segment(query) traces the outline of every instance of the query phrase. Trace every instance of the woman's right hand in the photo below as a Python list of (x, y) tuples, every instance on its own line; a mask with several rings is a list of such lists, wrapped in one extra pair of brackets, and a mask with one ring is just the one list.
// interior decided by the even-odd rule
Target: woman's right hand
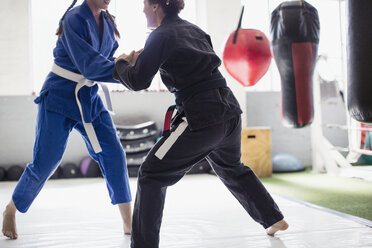
[(133, 51), (128, 55), (124, 53), (117, 57), (114, 61), (116, 63), (121, 59), (123, 59), (127, 61), (129, 64), (130, 62), (133, 58), (135, 51)]
[(136, 62), (138, 57), (143, 50), (143, 48), (139, 50), (134, 52), (133, 56), (132, 57), (130, 62), (128, 62), (132, 65), (130, 66), (134, 66)]

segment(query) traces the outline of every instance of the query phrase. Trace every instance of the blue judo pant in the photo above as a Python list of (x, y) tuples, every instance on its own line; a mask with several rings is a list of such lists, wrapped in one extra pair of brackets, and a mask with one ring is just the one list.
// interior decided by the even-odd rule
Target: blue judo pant
[(112, 204), (126, 203), (131, 201), (131, 195), (126, 164), (126, 158), (125, 153), (122, 147), (111, 118), (107, 111), (102, 112), (93, 122), (93, 124), (102, 152), (96, 154), (93, 149), (83, 126), (82, 122), (73, 120), (54, 112), (48, 111), (45, 106), (45, 101), (43, 100), (39, 103), (36, 127), (35, 141), (33, 153), (33, 161), (28, 164), (24, 172), (18, 182), (12, 196), (15, 205), (18, 211), (23, 213), (27, 211), (47, 180), (52, 174), (60, 163), (65, 149), (70, 132), (75, 129), (82, 135), (90, 155), (99, 165), (105, 179), (111, 200)]

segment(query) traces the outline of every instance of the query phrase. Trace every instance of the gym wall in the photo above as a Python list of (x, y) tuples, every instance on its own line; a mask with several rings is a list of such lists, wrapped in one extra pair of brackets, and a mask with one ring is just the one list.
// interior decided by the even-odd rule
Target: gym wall
[[(29, 18), (28, 1), (20, 0), (6, 0), (4, 8), (0, 9), (0, 14), (10, 22), (0, 23), (0, 32), (7, 33), (10, 27), (8, 23), (18, 23), (21, 29), (13, 29), (10, 36), (0, 39), (0, 51), (2, 55), (0, 70), (0, 166), (7, 167), (14, 164), (24, 165), (32, 159), (32, 151), (37, 107), (33, 102), (35, 96), (29, 95), (31, 85), (29, 81), (31, 75), (29, 63), (30, 57), (28, 24)], [(280, 92), (246, 92), (243, 87), (230, 77), (221, 66), (221, 71), (226, 77), (229, 85), (234, 92), (243, 108), (243, 127), (252, 126), (269, 126), (272, 130), (272, 153), (283, 152), (291, 153), (299, 158), (306, 165), (311, 165), (310, 128), (295, 130), (283, 127), (280, 121)], [(166, 107), (174, 102), (172, 95), (166, 92), (150, 92), (144, 93), (122, 92), (115, 92), (111, 95), (116, 114), (113, 118), (116, 123), (123, 124), (130, 124), (150, 120), (154, 120), (161, 129)], [(241, 0), (228, 1), (230, 7), (226, 8), (226, 1), (204, 0), (197, 0), (197, 22), (211, 35), (215, 50), (221, 58), (226, 36), (236, 28), (237, 21), (241, 8)], [(67, 149), (62, 162), (78, 162), (87, 155), (85, 146), (78, 133), (73, 131), (70, 137)], [(344, 124), (345, 114), (342, 102), (337, 102), (333, 104), (325, 104), (323, 110), (324, 122)], [(346, 132), (339, 130), (329, 130), (324, 130), (327, 138), (337, 146), (346, 146), (347, 142)], [(9, 91), (9, 85), (16, 85), (17, 92)], [(20, 48), (14, 50), (14, 45)], [(224, 15), (219, 14), (223, 11)]]
[[(11, 96), (7, 97), (0, 97), (0, 166), (7, 167), (14, 164), (18, 164), (23, 166), (32, 159), (32, 150), (34, 139), (34, 133), (37, 107), (33, 102), (34, 96)], [(290, 129), (282, 126), (280, 116), (280, 92), (247, 92), (246, 97), (247, 106), (245, 110), (248, 126), (266, 126), (271, 127), (272, 147), (272, 153), (283, 152), (291, 153), (296, 156), (306, 165), (311, 165), (311, 152), (310, 127), (299, 129)], [(114, 92), (112, 95), (113, 104), (116, 114), (113, 118), (116, 124), (133, 124), (151, 120), (155, 121), (159, 129), (162, 127), (164, 115), (167, 108), (174, 100), (172, 95), (167, 92), (145, 92), (141, 93), (127, 92)], [(62, 162), (73, 162), (78, 163), (87, 153), (84, 143), (77, 132), (73, 131), (70, 137), (68, 145)], [(334, 101), (323, 104), (323, 119), (325, 123), (345, 124), (345, 115), (343, 103), (340, 101)], [(323, 128), (325, 135), (335, 146), (347, 146), (347, 134), (343, 130)]]

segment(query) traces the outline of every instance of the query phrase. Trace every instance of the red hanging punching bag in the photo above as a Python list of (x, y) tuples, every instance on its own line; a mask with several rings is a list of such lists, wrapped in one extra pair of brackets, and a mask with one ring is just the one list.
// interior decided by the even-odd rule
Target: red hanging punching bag
[(241, 22), (244, 11), (244, 7), (243, 7), (239, 23), (237, 30), (231, 33), (226, 43), (223, 55), (223, 62), (228, 73), (235, 79), (244, 86), (253, 86), (262, 78), (269, 68), (272, 57), (270, 47), (270, 43), (264, 33), (258, 30), (252, 29), (241, 29)]
[(289, 1), (281, 4), (272, 12), (271, 21), (272, 45), (275, 60), (278, 67), (281, 79), (282, 92), (282, 118), (284, 126), (297, 128), (306, 126), (312, 123), (314, 113), (313, 100), (313, 73), (316, 61), (319, 38), (320, 27), (318, 14), (316, 9), (305, 1)]

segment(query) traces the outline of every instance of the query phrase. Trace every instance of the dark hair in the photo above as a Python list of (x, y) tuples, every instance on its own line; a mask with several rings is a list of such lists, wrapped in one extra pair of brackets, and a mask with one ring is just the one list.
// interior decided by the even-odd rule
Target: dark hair
[(120, 38), (120, 34), (117, 28), (116, 21), (115, 23), (115, 18), (114, 16), (110, 14), (108, 10), (106, 10), (105, 13), (105, 17), (109, 19), (113, 24), (114, 26), (114, 33), (117, 38)]
[[(59, 37), (61, 37), (63, 33), (63, 26), (62, 22), (69, 10), (71, 10), (74, 6), (76, 4), (77, 0), (73, 0), (72, 4), (70, 5), (63, 15), (59, 22), (59, 26), (56, 33)], [(115, 17), (111, 15), (108, 11), (107, 9), (105, 12), (105, 17), (107, 18), (113, 23), (114, 27), (114, 32), (116, 37), (119, 38), (120, 38), (120, 34), (117, 28), (115, 20)]]
[(162, 8), (164, 11), (166, 15), (179, 14), (182, 9), (183, 9), (185, 5), (184, 0), (147, 0), (152, 4), (159, 4)]
[(59, 26), (57, 30), (56, 35), (58, 35), (60, 37), (62, 36), (63, 30), (63, 26), (62, 22), (68, 11), (72, 8), (73, 8), (77, 1), (78, 0), (73, 0), (72, 4), (70, 5), (63, 15), (59, 22)]

